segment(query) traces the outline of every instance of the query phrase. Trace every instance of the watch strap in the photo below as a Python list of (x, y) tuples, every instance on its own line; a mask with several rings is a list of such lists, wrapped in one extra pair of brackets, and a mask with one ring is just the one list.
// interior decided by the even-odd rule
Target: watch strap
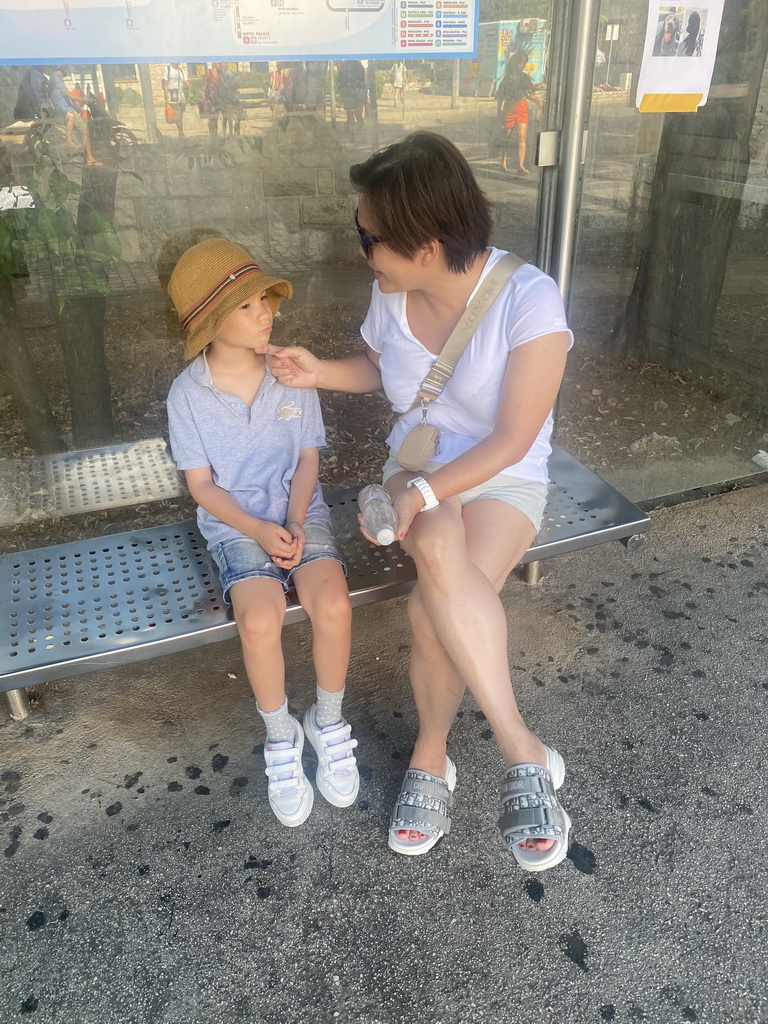
[(413, 486), (417, 488), (423, 496), (425, 503), (420, 512), (428, 511), (439, 506), (439, 501), (436, 497), (433, 490), (427, 481), (422, 477), (415, 477), (408, 481), (406, 486), (409, 488)]

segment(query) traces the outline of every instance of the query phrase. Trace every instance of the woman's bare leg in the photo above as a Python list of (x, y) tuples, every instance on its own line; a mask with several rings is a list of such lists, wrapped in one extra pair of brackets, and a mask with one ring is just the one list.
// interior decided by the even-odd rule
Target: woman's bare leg
[[(420, 566), (420, 582), (409, 610), (414, 637), (411, 677), (421, 727), (410, 766), (443, 776), (447, 735), (459, 704), (465, 679), (491, 726), (507, 766), (522, 762), (546, 764), (545, 747), (524, 724), (515, 700), (508, 669), (506, 614), (497, 595), (510, 571), (517, 564), (535, 536), (535, 529), (523, 513), (500, 501), (482, 499), (463, 507), (463, 537), (456, 537), (455, 522), (443, 521), (437, 529), (417, 519), (405, 545)], [(456, 511), (444, 504), (428, 516)], [(536, 846), (546, 850), (552, 842), (536, 842)], [(421, 839), (420, 833), (411, 832), (410, 839)], [(452, 548), (456, 557), (447, 557)]]
[(517, 126), (518, 140), (518, 170), (524, 173), (530, 173), (525, 166), (525, 161), (527, 149), (527, 123), (522, 123), (518, 122)]

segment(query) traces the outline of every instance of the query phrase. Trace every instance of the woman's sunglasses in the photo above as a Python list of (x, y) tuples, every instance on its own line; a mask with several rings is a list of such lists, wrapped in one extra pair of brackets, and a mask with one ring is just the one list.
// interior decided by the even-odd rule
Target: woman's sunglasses
[(358, 216), (358, 209), (356, 208), (354, 212), (354, 217), (356, 229), (359, 238), (359, 242), (366, 259), (370, 261), (371, 255), (371, 251), (374, 244), (383, 242), (379, 237), (365, 234), (359, 223)]

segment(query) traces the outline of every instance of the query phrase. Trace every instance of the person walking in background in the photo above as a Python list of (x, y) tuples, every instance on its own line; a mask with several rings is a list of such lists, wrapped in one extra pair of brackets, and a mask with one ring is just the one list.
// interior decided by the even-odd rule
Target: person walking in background
[(204, 96), (203, 101), (206, 112), (209, 134), (215, 137), (218, 133), (218, 121), (224, 110), (226, 95), (224, 76), (227, 66), (222, 62), (215, 62), (206, 73), (204, 80)]
[(224, 103), (222, 119), (222, 128), (225, 135), (240, 134), (244, 110), (236, 78), (233, 72), (226, 70), (224, 74)]
[(162, 78), (162, 86), (166, 105), (171, 107), (175, 113), (178, 138), (184, 138), (183, 121), (186, 108), (186, 97), (185, 90), (187, 82), (187, 77), (185, 72), (178, 63), (170, 63), (165, 66)]
[(80, 112), (83, 137), (84, 150), (86, 155), (86, 162), (91, 165), (100, 165), (99, 161), (95, 160), (92, 149), (91, 125), (93, 116), (88, 104), (88, 98), (84, 89), (82, 80), (70, 91), (69, 95), (74, 101)]
[(403, 60), (398, 60), (392, 67), (390, 73), (390, 79), (393, 87), (394, 95), (394, 106), (397, 107), (398, 103), (404, 108), (404, 90), (407, 83), (407, 70)]
[(502, 170), (507, 170), (507, 157), (513, 131), (517, 131), (518, 174), (527, 175), (531, 172), (525, 166), (527, 147), (527, 134), (529, 119), (528, 100), (540, 107), (544, 105), (536, 94), (533, 82), (524, 71), (528, 58), (524, 51), (517, 51), (510, 55), (505, 73), (497, 91), (497, 103), (504, 125), (504, 140), (501, 161)]
[(337, 83), (338, 92), (341, 103), (346, 113), (346, 127), (348, 136), (352, 136), (356, 131), (360, 131), (363, 126), (363, 112), (366, 96), (365, 69), (359, 60), (344, 60), (339, 68)]
[[(240, 636), (246, 672), (267, 732), (264, 750), (270, 807), (281, 823), (292, 828), (307, 820), (313, 805), (313, 790), (303, 771), (302, 754), (305, 734), (317, 754), (316, 785), (327, 801), (340, 808), (353, 805), (360, 786), (350, 727), (341, 713), (351, 642), (351, 606), (341, 558), (318, 480), (319, 450), (326, 442), (317, 393), (296, 390), (277, 381), (270, 370), (268, 353), (273, 321), (282, 299), (293, 295), (290, 282), (265, 274), (247, 251), (222, 238), (200, 242), (182, 254), (170, 276), (167, 289), (186, 334), (183, 356), (192, 363), (173, 381), (168, 398), (169, 436), (173, 456), (198, 507), (198, 525), (219, 570), (225, 602), (232, 607)], [(312, 625), (312, 654), (316, 675), (316, 700), (306, 712), (302, 725), (288, 711), (281, 633), (286, 611), (286, 594), (293, 585)]]

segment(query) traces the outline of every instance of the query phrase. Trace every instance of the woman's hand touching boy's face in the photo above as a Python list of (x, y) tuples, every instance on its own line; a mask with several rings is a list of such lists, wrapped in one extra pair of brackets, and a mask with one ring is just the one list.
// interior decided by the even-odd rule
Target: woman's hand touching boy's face
[(318, 386), (320, 366), (320, 360), (308, 350), (299, 346), (279, 348), (270, 344), (266, 349), (267, 355), (272, 357), (269, 364), (271, 372), (280, 383), (288, 386), (313, 388)]

